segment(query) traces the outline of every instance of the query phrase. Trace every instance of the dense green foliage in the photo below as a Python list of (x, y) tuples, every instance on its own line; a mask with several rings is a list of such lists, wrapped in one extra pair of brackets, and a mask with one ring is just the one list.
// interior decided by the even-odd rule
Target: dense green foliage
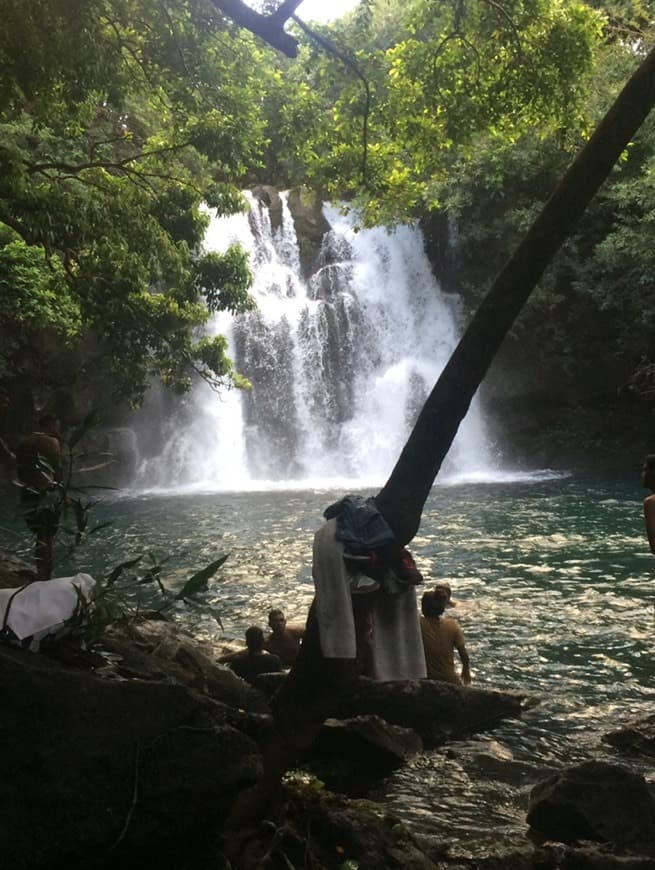
[[(325, 34), (337, 48), (336, 56), (310, 44), (286, 76), (297, 81), (295, 104), (286, 104), (279, 129), (279, 144), (301, 164), (312, 183), (331, 196), (346, 196), (361, 207), (364, 222), (393, 221), (419, 216), (429, 225), (438, 214), (449, 216), (453, 285), (475, 307), (542, 207), (577, 152), (654, 41), (655, 8), (651, 2), (548, 2), (520, 0), (499, 4), (476, 0), (447, 4), (416, 0), (407, 6), (378, 1), (364, 5)], [(533, 295), (513, 333), (514, 345), (531, 365), (532, 390), (559, 388), (563, 400), (633, 392), (655, 399), (655, 276), (653, 257), (655, 125), (651, 120), (642, 130)], [(294, 125), (315, 133), (304, 137), (294, 152)]]
[(263, 78), (256, 69), (260, 58), (251, 39), (236, 31), (204, 4), (180, 2), (168, 7), (139, 0), (62, 0), (58, 2), (1, 0), (3, 26), (0, 36), (0, 251), (2, 271), (0, 379), (39, 379), (54, 386), (71, 364), (63, 365), (62, 352), (76, 350), (84, 374), (109, 378), (113, 393), (138, 402), (152, 373), (176, 387), (185, 387), (194, 369), (213, 381), (228, 383), (235, 379), (222, 339), (196, 341), (194, 335), (213, 309), (245, 310), (251, 307), (247, 262), (241, 252), (204, 256), (200, 247), (207, 221), (202, 202), (226, 214), (242, 207), (237, 184), (255, 160), (264, 127), (259, 110)]
[[(208, 0), (175, 0), (164, 6), (140, 0), (0, 0), (3, 22), (0, 43), (0, 385), (51, 388), (101, 382), (116, 397), (138, 402), (153, 374), (179, 390), (188, 387), (195, 371), (215, 383), (244, 384), (228, 360), (225, 338), (202, 337), (202, 327), (213, 310), (240, 312), (250, 308), (248, 260), (235, 248), (221, 256), (201, 251), (208, 206), (226, 215), (242, 207), (239, 188), (254, 180), (312, 186), (326, 196), (356, 202), (366, 222), (409, 220), (446, 212), (457, 227), (458, 287), (474, 305), (652, 39), (649, 2), (580, 3), (575, 0), (459, 0), (455, 2), (371, 0), (329, 27), (315, 26), (319, 39), (299, 28), (300, 54), (294, 61), (270, 50), (218, 13)], [(621, 357), (624, 378), (648, 381), (655, 353), (650, 337), (655, 316), (652, 245), (646, 239), (654, 218), (653, 131), (646, 128), (535, 295), (516, 335), (537, 334), (544, 363), (570, 373), (578, 364), (575, 335), (584, 337), (590, 360)]]
[[(534, 392), (560, 390), (560, 399), (594, 401), (632, 395), (655, 399), (655, 331), (655, 275), (652, 240), (655, 221), (655, 122), (650, 118), (583, 217), (580, 226), (548, 270), (514, 330), (513, 339), (530, 363)], [(463, 158), (455, 164), (439, 194), (456, 226), (457, 285), (471, 306), (475, 306), (556, 185), (581, 144), (583, 132), (570, 128), (540, 138), (529, 133), (503, 146), (488, 141), (472, 162)], [(595, 73), (587, 109), (592, 120), (604, 110), (635, 64), (634, 51), (612, 42), (603, 52)]]
[[(544, 0), (515, 0), (501, 4), (475, 0), (453, 4), (437, 4), (428, 0), (416, 0), (393, 13), (389, 3), (364, 5), (327, 35), (338, 53), (332, 55), (321, 44), (310, 43), (284, 78), (294, 82), (293, 99), (280, 113), (276, 148), (296, 156), (289, 166), (301, 165), (309, 181), (329, 195), (356, 199), (369, 223), (403, 220), (440, 204), (439, 187), (450, 171), (453, 159), (471, 158), (484, 141), (506, 146), (528, 130), (544, 135), (555, 128), (584, 126), (583, 100), (603, 22), (602, 15), (581, 3)], [(303, 130), (302, 140), (297, 141), (294, 130)]]

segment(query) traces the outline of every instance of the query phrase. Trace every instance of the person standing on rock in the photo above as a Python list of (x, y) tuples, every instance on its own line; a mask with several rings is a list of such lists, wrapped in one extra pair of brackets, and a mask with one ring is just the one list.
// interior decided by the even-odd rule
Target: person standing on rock
[(45, 414), (39, 420), (39, 429), (21, 439), (15, 449), (17, 483), (21, 487), (19, 513), (35, 536), (35, 557), (37, 580), (47, 580), (51, 578), (54, 567), (54, 543), (63, 504), (61, 431), (59, 418), (52, 414)]
[[(465, 644), (464, 636), (457, 620), (442, 616), (449, 600), (450, 590), (446, 585), (437, 585), (433, 591), (424, 593), (421, 602), (422, 615), (420, 625), (426, 661), (427, 678), (457, 684), (469, 685), (471, 681), (469, 656)], [(461, 678), (457, 675), (454, 665), (454, 653), (456, 649), (462, 664)]]

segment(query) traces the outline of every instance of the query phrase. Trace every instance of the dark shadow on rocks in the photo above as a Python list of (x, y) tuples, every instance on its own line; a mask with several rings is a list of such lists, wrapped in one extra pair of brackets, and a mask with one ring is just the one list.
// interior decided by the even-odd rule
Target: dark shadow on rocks
[(422, 749), (422, 741), (413, 731), (390, 724), (375, 716), (360, 716), (347, 720), (327, 719), (303, 766), (325, 784), (330, 790), (354, 797), (365, 797), (374, 786)]
[(628, 754), (649, 757), (655, 757), (655, 714), (634, 722), (603, 736), (603, 740), (617, 749)]
[(147, 851), (153, 864), (167, 861), (171, 850), (182, 842), (199, 842), (226, 814), (238, 793), (261, 778), (261, 756), (256, 742), (223, 722), (217, 705), (209, 698), (179, 685), (142, 681), (100, 679), (92, 673), (69, 668), (38, 654), (0, 647), (0, 678), (4, 708), (0, 724), (4, 787), (0, 792), (0, 849), (3, 865), (18, 870), (62, 866), (91, 866)]

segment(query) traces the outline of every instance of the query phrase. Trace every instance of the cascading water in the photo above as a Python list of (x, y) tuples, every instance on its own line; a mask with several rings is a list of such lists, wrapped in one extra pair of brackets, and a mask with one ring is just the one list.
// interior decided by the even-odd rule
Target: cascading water
[[(431, 272), (418, 228), (362, 229), (332, 206), (323, 208), (330, 230), (324, 234), (316, 268), (308, 278), (303, 277), (298, 240), (286, 196), (281, 195), (282, 215), (279, 227), (272, 229), (270, 210), (248, 193), (250, 213), (211, 220), (205, 243), (208, 249), (221, 250), (238, 241), (250, 254), (257, 311), (242, 316), (219, 315), (211, 322), (212, 332), (226, 334), (237, 370), (252, 382), (252, 390), (217, 393), (201, 382), (186, 403), (186, 412), (171, 422), (171, 433), (160, 456), (141, 464), (139, 486), (234, 490), (273, 488), (369, 487), (383, 484), (396, 461), (417, 414), (458, 339), (457, 299), (441, 292)], [(476, 475), (490, 468), (483, 420), (474, 402), (451, 450), (444, 471), (447, 476), (463, 472)]]

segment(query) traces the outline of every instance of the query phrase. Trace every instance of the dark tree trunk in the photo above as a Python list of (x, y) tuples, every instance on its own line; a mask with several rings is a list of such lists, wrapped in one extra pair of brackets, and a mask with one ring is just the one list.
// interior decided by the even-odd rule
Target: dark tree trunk
[(270, 14), (261, 14), (241, 0), (211, 0), (212, 4), (222, 13), (238, 25), (248, 30), (287, 56), (292, 58), (297, 56), (297, 40), (283, 29), (287, 20), (293, 17), (302, 0), (284, 0), (275, 12)]
[(653, 49), (625, 86), (589, 141), (579, 154), (481, 304), (427, 400), (390, 477), (377, 497), (377, 505), (402, 545), (408, 544), (418, 530), (424, 505), (437, 474), (477, 389), (503, 340), (553, 256), (572, 231), (576, 223), (647, 116), (655, 101), (655, 51)]

